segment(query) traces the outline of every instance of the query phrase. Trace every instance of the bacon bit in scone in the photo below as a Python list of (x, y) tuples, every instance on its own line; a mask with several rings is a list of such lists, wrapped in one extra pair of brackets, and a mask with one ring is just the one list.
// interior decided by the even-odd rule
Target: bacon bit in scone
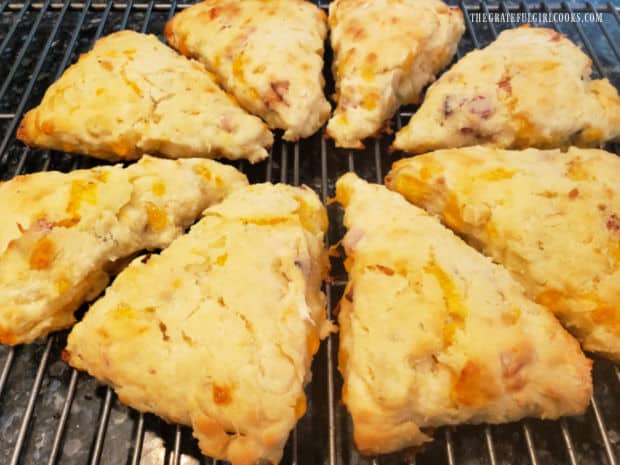
[(216, 384), (213, 384), (212, 389), (212, 396), (215, 403), (221, 405), (226, 405), (231, 402), (232, 398), (229, 388), (224, 386), (220, 386)]
[(472, 128), (466, 127), (462, 127), (464, 128), (460, 128), (460, 132), (464, 135), (471, 135), (475, 134), (475, 130)]
[[(54, 222), (50, 222), (47, 218), (39, 218), (35, 223), (37, 231), (48, 232), (57, 227), (62, 227), (69, 228), (79, 223), (80, 219), (79, 217), (73, 217)], [(18, 227), (22, 233), (26, 231), (19, 223)]]
[(436, 182), (436, 184), (444, 185), (445, 183), (445, 177), (443, 176), (441, 176), (437, 178), (435, 182)]
[(462, 105), (457, 105), (455, 106), (453, 97), (448, 95), (444, 100), (443, 107), (443, 111), (445, 119), (446, 118), (452, 115), (457, 107), (459, 107)]
[(281, 103), (288, 106), (288, 103), (284, 97), (289, 88), (290, 84), (289, 81), (274, 81), (270, 83), (271, 89), (266, 95), (264, 100), (267, 107), (271, 109), (275, 104)]
[(573, 188), (568, 194), (569, 199), (574, 199), (579, 196), (579, 191), (577, 188)]
[(279, 96), (282, 101), (284, 101), (284, 99), (283, 94), (288, 91), (290, 85), (289, 81), (275, 81), (271, 82), (271, 87), (274, 92)]
[(511, 80), (511, 76), (507, 75), (506, 75), (497, 83), (498, 87), (503, 90), (510, 94), (512, 93)]
[(21, 232), (19, 233), (23, 233), (27, 230), (18, 222), (17, 221), (16, 225), (18, 229)]
[(510, 390), (515, 390), (519, 389), (525, 385), (526, 381), (522, 375), (522, 369), (531, 362), (532, 356), (531, 351), (522, 349), (508, 352), (502, 352), (500, 355), (500, 361), (502, 368), (502, 374), (506, 387)]
[(489, 118), (493, 115), (494, 111), (493, 107), (489, 99), (483, 96), (477, 96), (469, 101), (468, 106), (469, 112), (476, 115), (485, 120)]
[(220, 127), (225, 131), (229, 133), (233, 133), (237, 128), (233, 123), (228, 115), (224, 115), (220, 120)]
[(606, 225), (607, 229), (615, 233), (619, 232), (620, 230), (620, 218), (614, 213), (609, 217), (607, 222)]
[(52, 230), (54, 226), (54, 223), (46, 219), (48, 218), (41, 218), (36, 221), (36, 225), (37, 229), (44, 232), (48, 232)]
[(152, 255), (153, 254), (149, 253), (145, 255), (144, 255), (140, 261), (142, 262), (140, 263), (146, 264), (150, 259)]

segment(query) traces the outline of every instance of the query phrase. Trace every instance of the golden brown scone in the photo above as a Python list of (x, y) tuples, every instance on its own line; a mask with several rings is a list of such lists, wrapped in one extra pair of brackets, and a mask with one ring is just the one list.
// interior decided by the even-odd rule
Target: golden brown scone
[(325, 298), (320, 289), (328, 263), (322, 240), (327, 226), (326, 213), (317, 196), (309, 189), (282, 185), (258, 184), (233, 193), (220, 204), (206, 210), (203, 219), (159, 255), (134, 260), (69, 335), (66, 356), (74, 367), (85, 370), (113, 386), (122, 402), (142, 411), (152, 412), (169, 421), (192, 426), (204, 454), (229, 461), (234, 465), (253, 465), (266, 460), (277, 465), (290, 431), (306, 409), (304, 386), (309, 380), (312, 357), (331, 327), (325, 316)]
[(436, 73), (451, 61), (464, 30), (462, 11), (457, 8), (450, 8), (440, 0), (337, 0), (330, 3), (329, 18), (332, 46), (334, 50), (333, 74), (336, 80), (337, 108), (327, 127), (327, 134), (333, 138), (337, 147), (363, 148), (362, 139), (379, 134), (400, 105), (417, 102), (423, 87), (434, 79)]
[(125, 169), (120, 165), (73, 171), (69, 173), (45, 172), (17, 177), (0, 185), (0, 324), (0, 343), (13, 345), (30, 342), (53, 331), (71, 326), (75, 322), (73, 313), (84, 301), (94, 299), (107, 285), (109, 275), (124, 259), (141, 250), (165, 247), (191, 224), (207, 206), (219, 201), (231, 191), (247, 184), (245, 176), (233, 168), (208, 160), (190, 159), (173, 161), (146, 157)]
[(337, 199), (345, 208), (344, 222), (348, 231), (343, 241), (349, 278), (339, 312), (340, 334), (339, 368), (344, 378), (343, 399), (353, 418), (355, 443), (363, 453), (372, 454), (391, 452), (430, 441), (429, 431), (436, 427), (464, 423), (503, 423), (529, 416), (547, 418), (583, 413), (588, 404), (592, 389), (590, 372), (591, 362), (583, 355), (576, 340), (565, 331), (549, 311), (526, 297), (523, 289), (506, 270), (480, 254), (425, 212), (383, 186), (368, 184), (349, 172), (337, 182)]
[(331, 108), (323, 93), (324, 79), (322, 75), (323, 63), (323, 45), (326, 34), (326, 15), (314, 4), (301, 0), (206, 0), (179, 13), (166, 25), (165, 35), (169, 43), (184, 55), (197, 58), (216, 75), (220, 84), (235, 96), (241, 105), (250, 112), (263, 118), (270, 127), (284, 129), (283, 139), (294, 141), (302, 137), (308, 137), (317, 131), (328, 118)]
[(153, 36), (124, 30), (98, 40), (91, 51), (81, 56), (78, 62), (69, 68), (46, 92), (40, 105), (26, 114), (17, 132), (17, 137), (28, 145), (74, 153), (83, 153), (106, 160), (136, 159), (146, 152), (170, 158), (203, 157), (208, 158), (224, 157), (232, 159), (245, 158), (255, 163), (269, 156), (265, 148), (273, 143), (273, 136), (263, 122), (241, 109), (235, 101), (218, 87), (213, 76), (198, 63), (180, 56)]
[(553, 148), (571, 145), (586, 146), (600, 146), (604, 141), (620, 138), (620, 98), (617, 91), (607, 79), (590, 80), (591, 60), (574, 44), (564, 36), (550, 29), (524, 26), (502, 32), (496, 40), (484, 49), (472, 51), (458, 62), (428, 89), (424, 101), (407, 126), (397, 133), (393, 147), (406, 152), (417, 153), (443, 148), (450, 148), (482, 144), (504, 148)]
[(578, 337), (586, 350), (599, 353), (615, 361), (620, 362), (620, 191), (617, 183), (620, 178), (620, 158), (602, 150), (571, 148), (566, 154), (556, 150), (543, 151), (532, 149), (519, 152), (478, 147), (439, 151), (400, 161), (395, 164), (386, 181), (389, 187), (398, 191), (414, 203), (441, 217), (444, 222), (497, 262), (509, 269), (531, 297), (552, 310), (569, 330)]

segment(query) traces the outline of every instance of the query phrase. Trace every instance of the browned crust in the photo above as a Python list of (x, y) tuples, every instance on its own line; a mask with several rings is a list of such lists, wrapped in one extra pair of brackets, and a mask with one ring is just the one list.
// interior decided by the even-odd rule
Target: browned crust
[(26, 114), (22, 119), (17, 130), (16, 134), (16, 138), (21, 141), (28, 145), (32, 145), (34, 143), (34, 139), (32, 136), (32, 131), (31, 127), (32, 125), (33, 111), (35, 110), (29, 110)]

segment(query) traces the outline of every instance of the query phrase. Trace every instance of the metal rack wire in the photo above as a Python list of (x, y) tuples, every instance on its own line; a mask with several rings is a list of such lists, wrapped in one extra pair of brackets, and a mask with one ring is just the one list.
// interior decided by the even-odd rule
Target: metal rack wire
[[(59, 359), (67, 335), (61, 332), (40, 342), (15, 348), (0, 347), (0, 464), (181, 465), (217, 463), (200, 455), (188, 429), (166, 424), (153, 416), (140, 414), (121, 405), (111, 391), (86, 375), (71, 369)], [(594, 367), (595, 392), (587, 415), (555, 422), (532, 420), (501, 426), (466, 426), (437, 430), (435, 442), (413, 458), (403, 453), (374, 459), (361, 457), (352, 445), (350, 420), (339, 400), (341, 382), (336, 370), (337, 338), (332, 337), (323, 344), (313, 366), (314, 380), (308, 388), (309, 410), (291, 436), (283, 463), (344, 465), (437, 464), (598, 464), (616, 465), (620, 447), (620, 371), (608, 362), (597, 360)], [(183, 2), (130, 1), (118, 2), (93, 1), (59, 2), (53, 0), (14, 2), (0, 0), (0, 181), (19, 174), (51, 169), (66, 171), (101, 163), (93, 159), (27, 148), (14, 140), (15, 130), (24, 111), (36, 104), (49, 84), (98, 38), (113, 31), (127, 28), (161, 35), (165, 22), (177, 11), (188, 6)], [(393, 159), (387, 154), (388, 137), (373, 142), (361, 153), (336, 149), (319, 134), (295, 144), (277, 140), (267, 161), (257, 165), (237, 164), (253, 182), (271, 181), (310, 185), (326, 200), (333, 195), (335, 179), (351, 169), (370, 181), (381, 182)], [(568, 35), (592, 57), (596, 77), (607, 77), (620, 88), (620, 4), (606, 3), (474, 3), (458, 2), (464, 13), (525, 12), (599, 13), (604, 22), (544, 24)], [(467, 32), (459, 45), (458, 58), (474, 47), (486, 46), (502, 29), (516, 24), (476, 23), (465, 13)], [(342, 293), (346, 278), (341, 263), (334, 263), (335, 281), (326, 285), (330, 313)], [(331, 224), (326, 242), (333, 245), (343, 234), (338, 206), (328, 206)], [(399, 129), (416, 108), (404, 108), (394, 119), (394, 126)], [(610, 150), (620, 153), (618, 146), (609, 146)], [(328, 82), (328, 93), (333, 90), (333, 83)]]

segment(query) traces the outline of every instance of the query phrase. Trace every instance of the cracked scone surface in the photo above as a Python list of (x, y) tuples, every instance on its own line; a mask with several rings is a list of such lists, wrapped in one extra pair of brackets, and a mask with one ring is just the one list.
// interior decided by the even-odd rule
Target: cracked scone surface
[(171, 45), (185, 55), (195, 57), (217, 76), (221, 85), (235, 96), (241, 105), (252, 113), (264, 119), (270, 127), (284, 130), (283, 138), (292, 141), (312, 135), (322, 126), (329, 116), (331, 108), (324, 95), (323, 59), (326, 24), (325, 14), (313, 3), (301, 0), (207, 0), (191, 7), (176, 15), (166, 26), (165, 35)]
[(273, 136), (261, 120), (246, 113), (234, 100), (218, 87), (213, 76), (198, 63), (181, 56), (159, 41), (155, 36), (124, 30), (98, 40), (91, 51), (81, 56), (78, 62), (66, 70), (58, 81), (47, 90), (39, 106), (28, 112), (20, 124), (17, 137), (29, 145), (68, 152), (81, 153), (108, 160), (136, 159), (146, 152), (170, 158), (191, 157), (245, 159), (255, 162), (267, 157), (266, 147), (272, 144)]
[(591, 391), (590, 362), (582, 353), (576, 340), (566, 332), (548, 310), (528, 299), (523, 290), (504, 268), (494, 264), (465, 243), (423, 210), (407, 202), (402, 196), (379, 185), (368, 184), (349, 172), (337, 182), (337, 199), (345, 208), (344, 222), (348, 231), (343, 241), (349, 280), (339, 307), (340, 341), (339, 368), (344, 377), (343, 399), (353, 418), (355, 442), (362, 452), (372, 454), (385, 453), (431, 441), (428, 431), (436, 427), (464, 423), (498, 423), (512, 421), (528, 416), (548, 418), (581, 413), (587, 408)]
[(206, 210), (202, 220), (160, 254), (134, 260), (69, 335), (66, 355), (74, 367), (86, 370), (99, 379), (112, 385), (123, 402), (142, 411), (153, 412), (169, 421), (192, 426), (204, 454), (229, 461), (234, 465), (253, 465), (263, 459), (277, 464), (290, 431), (305, 411), (304, 384), (310, 380), (310, 363), (321, 339), (330, 331), (330, 325), (325, 318), (325, 298), (320, 289), (328, 264), (322, 238), (327, 226), (326, 213), (317, 196), (309, 189), (259, 183), (232, 194), (222, 203)]
[(428, 89), (423, 103), (405, 127), (397, 133), (393, 147), (406, 152), (416, 153), (439, 149), (483, 144), (503, 148), (553, 148), (573, 145), (593, 147), (620, 137), (620, 98), (616, 89), (607, 79), (591, 80), (591, 60), (581, 49), (564, 36), (550, 29), (524, 26), (502, 32), (497, 39), (484, 49), (472, 51), (454, 65)]
[(615, 155), (601, 150), (572, 148), (564, 153), (559, 150), (535, 150), (513, 151), (476, 147), (439, 151), (399, 161), (394, 166), (386, 181), (390, 188), (397, 190), (414, 203), (439, 216), (448, 225), (485, 253), (510, 270), (515, 278), (523, 284), (529, 295), (552, 310), (569, 330), (578, 337), (586, 349), (620, 362), (620, 237), (620, 159)]
[(0, 343), (13, 345), (30, 342), (53, 331), (71, 326), (75, 322), (73, 313), (84, 301), (94, 299), (106, 286), (111, 272), (122, 264), (123, 259), (141, 250), (165, 247), (191, 224), (207, 206), (219, 201), (231, 191), (247, 184), (246, 177), (233, 168), (208, 160), (190, 159), (175, 161), (147, 157), (123, 170), (121, 165), (73, 171), (69, 173), (45, 172), (22, 176), (0, 184), (0, 209), (2, 220), (0, 227), (0, 281)]
[(436, 73), (451, 61), (464, 30), (463, 18), (460, 8), (450, 8), (440, 0), (337, 0), (329, 4), (329, 21), (332, 46), (334, 50), (333, 74), (335, 78), (337, 107), (327, 126), (327, 134), (333, 138), (337, 147), (363, 148), (362, 139), (379, 134), (400, 105), (417, 102), (423, 87), (434, 79)]

